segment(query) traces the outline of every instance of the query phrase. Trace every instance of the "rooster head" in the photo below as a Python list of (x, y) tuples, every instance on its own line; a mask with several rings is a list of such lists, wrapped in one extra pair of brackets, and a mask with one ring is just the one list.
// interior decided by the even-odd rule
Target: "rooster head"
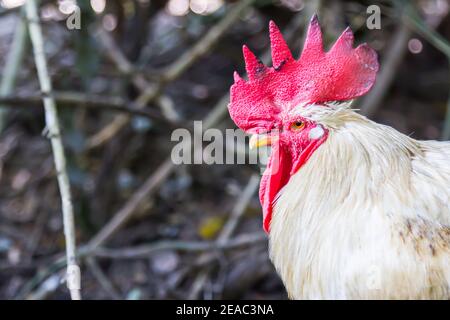
[(323, 50), (322, 35), (317, 17), (315, 14), (310, 21), (302, 53), (298, 60), (294, 59), (280, 31), (272, 20), (269, 25), (272, 60), (272, 67), (267, 67), (244, 45), (243, 52), (248, 78), (247, 82), (235, 72), (234, 77), (235, 82), (230, 89), (231, 97), (228, 108), (231, 117), (238, 127), (244, 131), (253, 135), (250, 140), (250, 145), (256, 147), (270, 144), (272, 148), (271, 156), (260, 185), (260, 199), (263, 209), (263, 226), (265, 231), (269, 232), (273, 203), (277, 195), (293, 174), (297, 172), (319, 146), (327, 139), (329, 128), (312, 119), (315, 117), (305, 117), (303, 110), (311, 105), (320, 105), (324, 107), (333, 102), (351, 100), (367, 93), (374, 84), (378, 67), (377, 54), (366, 43), (353, 48), (353, 34), (350, 28), (346, 29), (327, 53)]

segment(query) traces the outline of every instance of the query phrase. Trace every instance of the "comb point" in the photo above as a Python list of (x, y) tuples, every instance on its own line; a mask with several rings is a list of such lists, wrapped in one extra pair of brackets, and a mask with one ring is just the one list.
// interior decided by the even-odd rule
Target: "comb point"
[(336, 41), (333, 46), (330, 52), (334, 52), (332, 53), (335, 54), (339, 51), (349, 51), (353, 49), (354, 37), (352, 30), (348, 27), (347, 27)]
[(302, 54), (310, 52), (309, 54), (319, 53), (323, 52), (322, 35), (322, 34), (317, 14), (314, 14), (310, 21), (307, 32), (305, 40), (305, 42)]
[(265, 66), (261, 63), (252, 51), (245, 45), (243, 47), (243, 52), (246, 69), (249, 79), (252, 80), (256, 78), (258, 73), (259, 72), (265, 68)]
[(313, 25), (317, 26), (321, 25), (319, 23), (319, 19), (317, 13), (314, 13), (310, 20), (309, 26), (310, 24), (310, 26)]
[(242, 79), (236, 70), (235, 72), (234, 70), (233, 76), (235, 84), (236, 83), (242, 80)]
[(275, 23), (271, 20), (269, 23), (269, 32), (270, 36), (271, 48), (272, 62), (275, 69), (287, 61), (293, 59), (291, 52), (279, 29)]

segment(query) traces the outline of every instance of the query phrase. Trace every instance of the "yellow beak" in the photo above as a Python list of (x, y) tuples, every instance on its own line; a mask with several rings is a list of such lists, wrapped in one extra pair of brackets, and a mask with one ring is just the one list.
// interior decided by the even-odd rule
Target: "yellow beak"
[(250, 149), (252, 149), (264, 146), (270, 145), (277, 140), (278, 137), (264, 134), (257, 135), (259, 134), (253, 134), (250, 139), (249, 144)]

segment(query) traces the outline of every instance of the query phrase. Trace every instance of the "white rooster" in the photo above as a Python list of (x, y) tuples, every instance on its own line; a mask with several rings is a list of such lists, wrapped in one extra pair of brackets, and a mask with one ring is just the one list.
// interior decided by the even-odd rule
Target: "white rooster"
[(450, 299), (450, 142), (417, 141), (387, 126), (378, 124), (355, 112), (350, 107), (350, 101), (366, 93), (374, 84), (378, 66), (376, 53), (365, 44), (353, 49), (353, 35), (350, 29), (345, 30), (330, 50), (324, 53), (320, 28), (316, 15), (311, 20), (301, 58), (297, 60), (293, 58), (277, 27), (271, 22), (270, 27), (273, 67), (265, 67), (245, 45), (244, 54), (249, 81), (245, 81), (235, 73), (235, 83), (231, 89), (230, 115), (236, 124), (245, 131), (254, 135), (250, 142), (252, 146), (272, 145), (271, 159), (261, 182), (260, 195), (264, 217), (264, 228), (269, 234), (271, 258), (285, 285), (290, 297), (294, 299)]

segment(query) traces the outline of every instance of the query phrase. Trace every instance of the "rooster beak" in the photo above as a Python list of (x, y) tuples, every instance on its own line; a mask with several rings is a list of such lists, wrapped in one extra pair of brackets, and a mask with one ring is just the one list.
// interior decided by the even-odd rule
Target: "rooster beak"
[(278, 136), (269, 135), (265, 134), (253, 134), (250, 139), (249, 144), (250, 149), (253, 149), (258, 148), (264, 146), (271, 145), (276, 141), (278, 140)]

